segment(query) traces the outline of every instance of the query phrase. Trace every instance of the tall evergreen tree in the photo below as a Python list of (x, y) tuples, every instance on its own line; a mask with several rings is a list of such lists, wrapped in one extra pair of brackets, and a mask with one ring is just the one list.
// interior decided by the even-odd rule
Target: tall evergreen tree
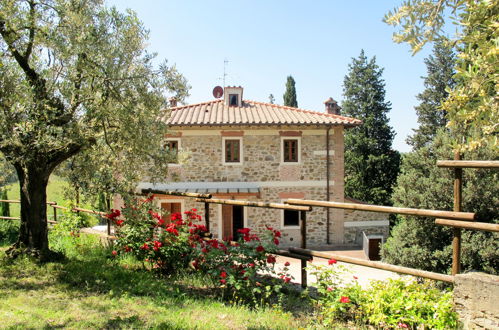
[(294, 107), (298, 107), (297, 98), (296, 94), (295, 81), (293, 77), (288, 75), (286, 85), (286, 90), (283, 96), (285, 106)]
[(348, 130), (345, 134), (345, 195), (370, 203), (386, 205), (390, 203), (390, 198), (392, 191), (392, 186), (395, 182), (399, 171), (400, 156), (398, 152), (392, 149), (392, 143), (395, 133), (388, 123), (387, 113), (391, 110), (391, 103), (385, 100), (385, 85), (382, 76), (383, 71), (376, 63), (375, 58), (368, 60), (362, 49), (360, 56), (352, 61), (349, 67), (349, 72), (344, 80), (343, 92), (345, 99), (343, 103), (343, 111), (345, 115), (357, 118), (364, 122), (361, 126)]
[(416, 97), (421, 103), (415, 109), (418, 116), (419, 127), (414, 130), (414, 134), (407, 139), (407, 143), (415, 150), (429, 144), (434, 138), (438, 129), (446, 125), (447, 121), (445, 111), (440, 109), (441, 104), (448, 96), (448, 88), (454, 88), (455, 84), (453, 77), (455, 73), (454, 69), (456, 57), (452, 49), (446, 45), (444, 41), (440, 40), (434, 44), (433, 54), (424, 60), (427, 67), (427, 75), (424, 79), (425, 90)]

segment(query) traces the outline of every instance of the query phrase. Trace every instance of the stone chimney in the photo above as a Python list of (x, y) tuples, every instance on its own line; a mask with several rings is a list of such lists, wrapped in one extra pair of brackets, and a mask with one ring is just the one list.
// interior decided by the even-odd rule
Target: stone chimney
[(171, 97), (167, 100), (169, 100), (170, 106), (171, 107), (176, 107), (177, 105), (177, 99), (175, 97)]
[(225, 105), (229, 106), (240, 107), (242, 106), (243, 88), (244, 87), (238, 86), (239, 87), (233, 86), (228, 86), (224, 88), (224, 101)]
[(340, 115), (341, 109), (341, 108), (337, 103), (331, 96), (329, 99), (324, 102), (326, 111), (329, 114)]

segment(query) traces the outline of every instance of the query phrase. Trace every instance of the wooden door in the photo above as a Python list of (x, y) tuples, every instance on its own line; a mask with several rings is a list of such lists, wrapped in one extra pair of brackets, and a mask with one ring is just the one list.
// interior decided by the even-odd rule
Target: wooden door
[(222, 205), (222, 239), (225, 239), (233, 236), (233, 210), (232, 205)]
[(162, 214), (164, 218), (167, 223), (171, 222), (171, 217), (170, 219), (171, 214), (176, 213), (181, 213), (181, 203), (175, 203), (163, 202), (165, 203), (161, 203)]
[(382, 240), (381, 238), (369, 238), (369, 247), (368, 252), (369, 250), (369, 254), (368, 256), (369, 260), (380, 260), (380, 248)]

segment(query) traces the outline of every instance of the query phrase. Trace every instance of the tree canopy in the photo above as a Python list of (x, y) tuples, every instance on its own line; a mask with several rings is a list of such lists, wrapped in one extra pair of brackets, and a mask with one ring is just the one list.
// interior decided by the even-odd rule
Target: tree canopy
[[(140, 155), (142, 163), (153, 163), (161, 147), (161, 138), (166, 126), (157, 120), (161, 110), (166, 107), (166, 93), (174, 93), (180, 100), (188, 94), (185, 80), (175, 69), (164, 62), (156, 69), (153, 65), (154, 55), (146, 51), (147, 32), (133, 11), (122, 13), (114, 8), (106, 8), (101, 0), (76, 1), (58, 0), (7, 0), (0, 2), (0, 123), (0, 150), (15, 168), (21, 184), (21, 224), (19, 240), (14, 247), (24, 246), (44, 253), (48, 251), (46, 216), (46, 187), (49, 175), (62, 162), (84, 151), (92, 150), (98, 154), (119, 158), (132, 154)], [(140, 157), (136, 157), (127, 164), (133, 166)]]
[(448, 90), (456, 84), (453, 78), (455, 73), (454, 68), (456, 59), (453, 51), (444, 41), (437, 41), (433, 49), (433, 54), (424, 60), (427, 67), (427, 75), (424, 79), (425, 90), (416, 96), (420, 103), (415, 109), (418, 116), (418, 128), (414, 130), (414, 134), (407, 139), (408, 144), (412, 145), (413, 149), (418, 149), (431, 143), (436, 134), (437, 130), (443, 127), (447, 124), (446, 112), (442, 110), (441, 106), (448, 96)]
[(296, 91), (294, 78), (292, 76), (288, 76), (287, 79), (286, 84), (286, 88), (285, 92), (283, 96), (285, 106), (294, 107), (298, 107)]
[(354, 58), (349, 66), (349, 71), (344, 80), (343, 91), (345, 99), (342, 105), (344, 115), (360, 119), (364, 122), (361, 126), (347, 130), (345, 134), (345, 194), (350, 197), (370, 203), (386, 205), (390, 204), (390, 195), (398, 173), (400, 157), (397, 151), (392, 149), (392, 142), (395, 134), (393, 130), (388, 124), (388, 119), (387, 115), (391, 108), (391, 103), (385, 100), (385, 85), (382, 76), (383, 71), (376, 63), (375, 58), (368, 60), (362, 50), (358, 58)]
[[(489, 144), (499, 149), (499, 100), (497, 96), (499, 92), (499, 85), (497, 79), (499, 75), (499, 57), (497, 53), (497, 43), (499, 7), (497, 1), (483, 0), (476, 1), (472, 0), (407, 0), (402, 5), (387, 14), (384, 19), (386, 23), (395, 26), (400, 26), (400, 30), (394, 33), (394, 41), (399, 42), (408, 42), (415, 54), (427, 43), (442, 37), (445, 33), (443, 28), (446, 20), (450, 20), (459, 25), (462, 31), (458, 33), (454, 42), (458, 51), (458, 59), (456, 69), (457, 73), (455, 77), (457, 83), (449, 92), (449, 96), (441, 108), (448, 113), (448, 122), (447, 126), (455, 132), (453, 143), (456, 150), (472, 150)], [(451, 11), (452, 17), (445, 17), (447, 11)]]

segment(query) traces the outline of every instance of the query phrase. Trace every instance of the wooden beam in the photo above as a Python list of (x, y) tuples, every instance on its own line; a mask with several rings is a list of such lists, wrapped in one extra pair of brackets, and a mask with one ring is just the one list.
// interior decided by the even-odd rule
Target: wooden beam
[(283, 204), (276, 203), (258, 202), (247, 201), (237, 200), (215, 199), (196, 199), (196, 201), (201, 202), (219, 204), (233, 205), (237, 205), (251, 207), (269, 208), (274, 209), (280, 209), (300, 211), (310, 211), (312, 207), (308, 206), (298, 206)]
[(438, 167), (449, 168), (487, 168), (491, 169), (495, 168), (499, 168), (499, 161), (480, 161), (458, 160), (439, 160), (437, 161), (437, 165)]
[(336, 254), (326, 252), (316, 251), (298, 248), (291, 248), (289, 249), (292, 253), (299, 254), (309, 256), (319, 257), (327, 259), (333, 259), (344, 262), (368, 267), (390, 271), (398, 273), (410, 275), (442, 281), (452, 283), (454, 282), (454, 277), (450, 275), (443, 274), (425, 271), (406, 267), (393, 265), (380, 262), (354, 258)]
[(417, 216), (436, 217), (457, 220), (471, 221), (475, 219), (475, 213), (445, 211), (422, 209), (404, 208), (383, 206), (364, 204), (333, 202), (311, 200), (289, 199), (283, 203), (294, 205), (300, 205), (317, 206), (342, 209), (347, 209), (367, 211), (383, 213), (389, 213), (411, 215)]
[(458, 221), (445, 219), (436, 219), (435, 224), (439, 225), (469, 229), (487, 231), (495, 232), (499, 232), (499, 224), (498, 224), (479, 222)]
[(163, 190), (147, 189), (143, 189), (141, 190), (142, 194), (158, 194), (165, 195), (180, 196), (187, 197), (200, 198), (204, 198), (208, 199), (213, 197), (211, 194), (192, 193), (186, 192), (182, 192)]
[(20, 218), (18, 217), (14, 217), (0, 216), (0, 219), (7, 220), (20, 220)]
[(86, 213), (89, 213), (101, 216), (104, 216), (108, 213), (104, 212), (96, 211), (82, 208), (76, 207), (70, 210), (73, 211), (78, 211)]

